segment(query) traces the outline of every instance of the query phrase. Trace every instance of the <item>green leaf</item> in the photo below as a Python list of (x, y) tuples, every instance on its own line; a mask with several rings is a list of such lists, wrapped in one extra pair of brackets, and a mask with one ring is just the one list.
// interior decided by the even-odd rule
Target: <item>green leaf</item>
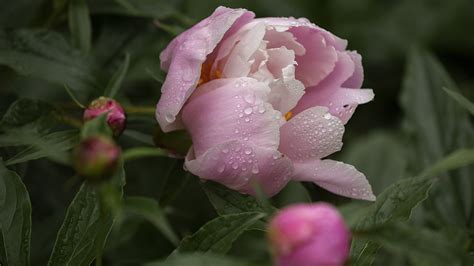
[(403, 223), (395, 223), (393, 224), (388, 224), (365, 231), (355, 232), (354, 234), (358, 237), (371, 240), (383, 246), (390, 251), (401, 254), (424, 261), (430, 265), (462, 265), (463, 262), (469, 255), (463, 251), (463, 247), (458, 245), (441, 233), (423, 228), (417, 228), (411, 225)]
[(379, 194), (381, 192), (391, 184), (398, 180), (399, 178), (406, 177), (409, 160), (408, 152), (405, 143), (398, 137), (394, 134), (386, 132), (378, 131), (351, 142), (349, 146), (344, 151), (342, 161), (353, 165), (366, 176), (370, 183), (375, 194)]
[(244, 195), (237, 192), (229, 189), (217, 183), (209, 181), (201, 184), (208, 197), (211, 203), (214, 207), (218, 214), (222, 215), (229, 214), (248, 212), (255, 212), (266, 213), (270, 214), (276, 211), (276, 208), (267, 208), (261, 204), (253, 197), (249, 195)]
[(125, 161), (149, 157), (158, 157), (167, 156), (167, 153), (162, 150), (158, 148), (146, 147), (138, 147), (136, 148), (132, 148), (125, 151), (124, 151), (122, 156)]
[(107, 113), (104, 113), (93, 119), (86, 122), (83, 127), (81, 131), (81, 138), (83, 139), (91, 137), (100, 135), (110, 137), (112, 136), (112, 131), (107, 122)]
[(130, 62), (130, 56), (127, 52), (125, 55), (124, 61), (120, 67), (110, 80), (104, 92), (104, 96), (112, 98), (114, 98), (119, 90), (125, 76), (128, 70)]
[[(48, 263), (49, 266), (62, 265), (89, 265), (103, 248), (114, 221), (116, 213), (112, 210), (105, 208), (104, 204), (101, 204), (101, 197), (96, 185), (84, 183), (81, 187), (69, 206), (63, 223), (58, 233), (54, 247)], [(118, 171), (112, 178), (110, 182), (114, 185), (121, 197), (123, 193), (123, 188), (125, 181), (125, 174), (122, 166), (120, 166)]]
[[(22, 131), (16, 132), (14, 131), (10, 132), (6, 135), (0, 135), (0, 146), (6, 146), (11, 146), (12, 142), (6, 141), (6, 145), (4, 140), (13, 139), (16, 145), (27, 145), (28, 147), (15, 154), (14, 156), (9, 158), (5, 163), (9, 165), (21, 163), (46, 157), (56, 162), (68, 165), (70, 162), (70, 158), (68, 151), (72, 149), (78, 142), (78, 134), (77, 130), (69, 130), (65, 131), (56, 132), (44, 135), (30, 135), (24, 136)], [(21, 143), (17, 142), (21, 141)]]
[(205, 266), (209, 266), (213, 265), (217, 266), (250, 266), (250, 264), (248, 263), (241, 262), (236, 259), (222, 256), (214, 254), (209, 254), (193, 253), (191, 254), (182, 254), (169, 258), (169, 259), (156, 262), (147, 263), (146, 266)]
[(91, 47), (92, 29), (87, 4), (85, 0), (69, 0), (69, 6), (68, 19), (72, 42), (73, 46), (81, 50), (85, 55), (90, 51)]
[(458, 91), (457, 87), (438, 61), (426, 51), (415, 49), (411, 53), (407, 65), (408, 67), (404, 78), (403, 91), (401, 97), (401, 103), (414, 137), (419, 147), (422, 162), (421, 166), (426, 166), (440, 159), (445, 155), (459, 148), (466, 147), (467, 139), (472, 137), (469, 130), (470, 126), (468, 114), (464, 109), (460, 108), (456, 102), (446, 96), (442, 88), (445, 87), (449, 88), (453, 91)]
[[(425, 51), (416, 49), (411, 52), (408, 61), (408, 67), (405, 75), (401, 103), (406, 116), (406, 127), (413, 140), (413, 147), (417, 150), (416, 156), (417, 160), (413, 162), (412, 167), (418, 170), (428, 167), (448, 154), (458, 149), (474, 146), (474, 129), (469, 119), (469, 113), (443, 91), (444, 86), (455, 92), (459, 91), (441, 64), (431, 55)], [(472, 200), (474, 196), (474, 182), (472, 178), (474, 174), (474, 167), (469, 167), (449, 174), (456, 178), (440, 180), (439, 184), (433, 188), (433, 196), (425, 205), (430, 205), (431, 213), (425, 213), (434, 217), (430, 220), (439, 226), (455, 223), (460, 226), (474, 222), (471, 218), (474, 214), (474, 205)], [(420, 219), (429, 219), (420, 211)]]
[(20, 177), (14, 172), (7, 169), (0, 157), (0, 264), (5, 266), (24, 265), (30, 265), (31, 221), (31, 205), (28, 192)]
[(91, 11), (97, 13), (101, 13), (122, 15), (129, 16), (148, 17), (162, 19), (170, 16), (176, 11), (174, 6), (172, 5), (173, 1), (155, 0), (96, 0), (91, 2)]
[(157, 201), (153, 200), (155, 199), (140, 197), (127, 197), (124, 203), (124, 210), (127, 212), (139, 215), (143, 217), (151, 223), (169, 240), (176, 245), (178, 244), (179, 240), (171, 227)]
[(207, 223), (199, 229), (196, 233), (183, 239), (176, 251), (171, 256), (177, 255), (177, 253), (196, 252), (209, 252), (221, 254), (225, 254), (232, 247), (232, 243), (246, 230), (256, 223), (261, 218), (265, 217), (265, 213), (253, 212), (242, 212), (244, 213), (222, 215)]
[[(377, 197), (377, 201), (362, 211), (362, 215), (358, 214), (358, 218), (351, 222), (350, 227), (356, 231), (370, 230), (372, 228), (378, 227), (391, 222), (407, 220), (416, 206), (428, 197), (428, 193), (431, 187), (436, 180), (432, 177), (438, 177), (444, 172), (449, 171), (474, 163), (474, 149), (467, 149), (455, 152), (424, 171), (417, 177), (403, 179), (395, 183), (389, 187)], [(352, 260), (354, 265), (371, 265), (362, 262), (367, 261), (371, 261), (376, 252), (378, 245), (374, 246), (374, 244), (365, 240), (354, 238), (351, 251)]]
[(474, 115), (474, 103), (473, 103), (468, 99), (465, 97), (460, 93), (456, 91), (443, 87), (443, 90), (459, 104), (471, 113), (471, 115)]
[(99, 73), (99, 69), (91, 62), (87, 59), (77, 50), (70, 46), (66, 40), (58, 33), (49, 31), (27, 30), (0, 30), (0, 64), (9, 66), (20, 74), (46, 80), (63, 86), (65, 84), (87, 96), (85, 92), (89, 92), (103, 88), (102, 82), (96, 73)]
[(57, 122), (55, 111), (51, 106), (43, 102), (25, 99), (20, 99), (12, 104), (0, 122), (0, 129), (4, 131), (0, 136), (0, 147), (13, 146), (27, 146), (6, 161), (7, 166), (14, 164), (47, 157), (54, 161), (65, 164), (69, 164), (69, 157), (68, 152), (78, 141), (78, 134), (77, 130), (68, 130), (50, 133), (49, 132)]
[(20, 128), (28, 125), (32, 125), (31, 128), (36, 131), (43, 131), (50, 128), (55, 121), (54, 108), (50, 105), (41, 101), (26, 99), (19, 99), (10, 105), (10, 106), (0, 122), (0, 129), (4, 131), (10, 130), (16, 128)]

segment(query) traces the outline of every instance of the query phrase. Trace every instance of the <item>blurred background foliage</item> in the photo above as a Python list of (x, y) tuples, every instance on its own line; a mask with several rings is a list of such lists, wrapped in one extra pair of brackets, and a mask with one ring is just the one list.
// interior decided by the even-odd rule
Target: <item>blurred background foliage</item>
[[(31, 265), (46, 265), (67, 208), (81, 183), (68, 163), (69, 150), (78, 141), (66, 133), (81, 119), (82, 110), (74, 104), (63, 85), (67, 85), (83, 105), (102, 94), (109, 80), (122, 66), (127, 53), (130, 57), (130, 64), (116, 98), (126, 109), (128, 116), (127, 129), (118, 141), (124, 150), (134, 147), (154, 147), (153, 134), (157, 144), (175, 143), (177, 139), (156, 139), (157, 126), (153, 116), (153, 108), (160, 96), (160, 87), (165, 75), (159, 68), (159, 53), (175, 35), (211, 13), (217, 6), (242, 7), (254, 11), (257, 16), (285, 16), (304, 17), (349, 41), (349, 48), (362, 54), (365, 73), (364, 87), (373, 88), (376, 94), (375, 101), (360, 107), (346, 127), (343, 152), (336, 154), (337, 158), (354, 165), (368, 176), (377, 195), (401, 179), (415, 176), (437, 161), (460, 148), (474, 147), (473, 117), (444, 91), (443, 87), (474, 99), (474, 1), (470, 0), (377, 0), (257, 0), (202, 1), (186, 0), (88, 0), (85, 8), (77, 0), (21, 0), (11, 1), (1, 0), (0, 16), (0, 115), (5, 116), (0, 125), (0, 155), (26, 184), (32, 203), (32, 232)], [(110, 233), (102, 257), (104, 265), (138, 265), (165, 257), (174, 250), (173, 238), (166, 234), (167, 225), (160, 224), (161, 216), (166, 215), (179, 239), (196, 231), (204, 224), (217, 216), (215, 205), (210, 203), (197, 178), (184, 171), (181, 160), (162, 157), (149, 157), (125, 162), (125, 197), (146, 197), (155, 201), (142, 203), (143, 198), (129, 200), (131, 211), (124, 211)], [(417, 245), (448, 250), (458, 243), (467, 254), (473, 250), (474, 220), (474, 192), (473, 169), (463, 168), (446, 174), (456, 178), (443, 178), (434, 184), (415, 191), (424, 195), (431, 188), (430, 197), (421, 204), (415, 203), (407, 211), (412, 214), (409, 222), (390, 228), (409, 242), (392, 244), (394, 237), (381, 232), (372, 238), (375, 231), (367, 232), (367, 237), (385, 244), (375, 257), (374, 265), (429, 265), (454, 260), (450, 256), (440, 259), (428, 251), (409, 251)], [(338, 197), (309, 184), (292, 183), (271, 202), (278, 207), (297, 202), (327, 200), (339, 205), (351, 221), (356, 212), (367, 204)], [(256, 263), (268, 262), (268, 253), (263, 232), (257, 230), (245, 232), (233, 245), (228, 254)], [(20, 106), (20, 113), (26, 113), (27, 121), (20, 121), (17, 132), (5, 118), (11, 103), (24, 98), (36, 101), (37, 109)], [(372, 242), (354, 242), (352, 264), (369, 266), (377, 249)], [(51, 142), (30, 133), (62, 132), (61, 143), (56, 136)], [(59, 112), (62, 119), (43, 119), (41, 112), (50, 107)], [(364, 237), (365, 226), (357, 224), (352, 227)], [(30, 132), (21, 141), (17, 139), (21, 132)], [(384, 209), (377, 217), (393, 215)], [(403, 237), (414, 232), (419, 232), (419, 237)], [(15, 135), (15, 146), (10, 142)]]

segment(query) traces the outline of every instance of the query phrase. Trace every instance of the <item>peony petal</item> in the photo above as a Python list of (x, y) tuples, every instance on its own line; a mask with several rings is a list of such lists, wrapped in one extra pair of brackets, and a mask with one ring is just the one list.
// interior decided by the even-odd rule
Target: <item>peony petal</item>
[(300, 56), (296, 56), (296, 60), (298, 65), (296, 69), (296, 78), (302, 82), (307, 87), (315, 86), (328, 76), (334, 69), (337, 59), (337, 54), (335, 48), (327, 44), (322, 34), (318, 32), (312, 32), (308, 34), (300, 35), (298, 33), (294, 33), (297, 39), (306, 49), (306, 53)]
[[(243, 9), (231, 9), (223, 7), (219, 7), (212, 15), (181, 34), (171, 42), (169, 46), (161, 53), (160, 57), (162, 69), (169, 72), (162, 88), (162, 95), (157, 106), (156, 117), (162, 129), (166, 132), (176, 129), (180, 127), (179, 120), (176, 122), (176, 117), (186, 101), (195, 89), (201, 73), (201, 66), (206, 58), (223, 38), (226, 33), (241, 17), (245, 17), (245, 21), (254, 16), (252, 12), (247, 11)], [(240, 22), (238, 26), (242, 26)]]
[(258, 184), (268, 196), (272, 196), (279, 192), (288, 182), (293, 172), (292, 164), (290, 160), (274, 149), (257, 146), (248, 141), (232, 140), (212, 147), (200, 156), (195, 157), (193, 148), (192, 147), (185, 161), (185, 165), (188, 170), (204, 179), (215, 181), (240, 192), (255, 195), (254, 187)]
[(269, 57), (267, 63), (268, 70), (271, 72), (276, 79), (281, 78), (283, 75), (282, 69), (288, 66), (292, 66), (296, 63), (295, 60), (295, 54), (293, 50), (290, 50), (285, 47), (282, 47), (278, 48), (266, 49)]
[(325, 160), (317, 160), (300, 163), (294, 163), (295, 174), (292, 180), (313, 182), (325, 189), (336, 194), (347, 197), (372, 201), (375, 201), (376, 198), (373, 193), (370, 185), (364, 174), (358, 171), (354, 166), (340, 162), (327, 159)]
[(360, 56), (357, 52), (351, 51), (349, 51), (348, 54), (352, 60), (354, 64), (355, 69), (353, 75), (342, 84), (342, 87), (347, 88), (351, 88), (358, 89), (362, 87), (364, 76), (362, 61), (361, 54)]
[(303, 45), (296, 41), (296, 39), (292, 33), (290, 32), (278, 32), (278, 31), (270, 29), (266, 31), (264, 39), (269, 42), (268, 43), (268, 48), (277, 48), (284, 47), (295, 52), (296, 55), (304, 55), (306, 51), (306, 50)]
[(290, 158), (295, 162), (300, 162), (311, 161), (323, 158), (335, 152), (339, 151), (342, 147), (342, 138), (344, 131), (344, 127), (341, 121), (336, 117), (331, 115), (326, 107), (313, 107), (302, 112), (292, 118), (280, 128), (280, 145), (279, 150)]
[(265, 27), (263, 23), (258, 23), (248, 30), (242, 30), (235, 34), (238, 38), (239, 41), (237, 42), (228, 56), (225, 63), (222, 67), (222, 76), (225, 78), (230, 78), (246, 76), (250, 73), (251, 64), (249, 61), (252, 56), (259, 48), (265, 34)]
[[(332, 73), (316, 86), (310, 88), (306, 88), (305, 94), (299, 102), (297, 106), (292, 110), (293, 114), (296, 114), (314, 106), (325, 106), (329, 108), (330, 113), (340, 118), (344, 124), (348, 122), (358, 104), (366, 103), (372, 100), (374, 96), (373, 91), (369, 89), (349, 89), (341, 87), (344, 82), (349, 82), (349, 85), (354, 85), (360, 77), (356, 77), (355, 75), (359, 75), (356, 70), (357, 61), (352, 59), (351, 54), (346, 52), (337, 52), (338, 56), (338, 60)], [(354, 80), (349, 80), (353, 78), (354, 76)]]
[(317, 26), (313, 23), (311, 23), (308, 19), (304, 18), (294, 19), (296, 18), (273, 17), (268, 18), (259, 18), (254, 21), (263, 21), (268, 26), (273, 28), (279, 32), (283, 32), (287, 31), (294, 32), (295, 30), (300, 31), (300, 33), (304, 35), (312, 32), (321, 33), (324, 37), (329, 45), (334, 47), (337, 51), (344, 51), (347, 46), (347, 41), (336, 36), (330, 32), (324, 29)]
[(267, 102), (267, 98), (270, 88), (265, 84), (251, 78), (237, 78), (235, 79), (217, 79), (204, 84), (195, 92), (183, 109), (182, 116), (182, 120), (192, 137), (195, 152), (197, 157), (201, 155), (211, 148), (219, 144), (232, 140), (241, 140), (250, 142), (263, 147), (276, 149), (279, 144), (279, 127), (283, 121), (281, 113), (273, 109), (271, 105)]
[(305, 92), (304, 85), (300, 81), (295, 79), (294, 74), (294, 66), (290, 65), (282, 69), (282, 78), (274, 81), (269, 84), (271, 90), (268, 101), (272, 104), (273, 108), (285, 114), (291, 110), (296, 106), (298, 102), (303, 96)]

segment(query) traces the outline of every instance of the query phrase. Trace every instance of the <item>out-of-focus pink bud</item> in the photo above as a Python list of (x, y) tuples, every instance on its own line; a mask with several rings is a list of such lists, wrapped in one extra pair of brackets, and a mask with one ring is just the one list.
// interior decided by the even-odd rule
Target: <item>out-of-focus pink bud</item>
[(75, 151), (75, 162), (74, 160), (76, 171), (81, 175), (91, 181), (97, 181), (112, 174), (116, 169), (121, 152), (120, 148), (111, 139), (100, 136), (95, 136), (84, 140), (79, 144)]
[(107, 122), (113, 132), (114, 136), (119, 136), (123, 131), (125, 127), (126, 121), (126, 117), (125, 112), (121, 105), (116, 101), (110, 98), (104, 97), (100, 97), (95, 100), (91, 102), (89, 106), (86, 109), (83, 116), (84, 121), (90, 120), (108, 111)]
[(275, 265), (280, 266), (343, 266), (348, 258), (350, 246), (350, 232), (338, 210), (332, 206), (326, 203), (317, 203), (315, 204), (299, 204), (291, 206), (280, 211), (272, 220), (269, 226), (268, 235), (275, 258)]

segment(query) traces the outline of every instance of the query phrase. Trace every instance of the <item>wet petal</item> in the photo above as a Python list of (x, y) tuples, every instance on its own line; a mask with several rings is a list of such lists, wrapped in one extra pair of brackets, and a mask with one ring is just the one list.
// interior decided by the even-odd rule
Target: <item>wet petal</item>
[(327, 190), (336, 194), (351, 198), (375, 201), (376, 198), (368, 181), (365, 176), (354, 167), (354, 166), (340, 162), (327, 159), (325, 160), (317, 160), (300, 163), (294, 163), (295, 173), (293, 179), (299, 181), (313, 182), (319, 186)]
[(336, 117), (331, 115), (326, 107), (313, 107), (302, 112), (292, 118), (280, 128), (280, 145), (279, 150), (290, 158), (295, 162), (301, 162), (310, 161), (323, 158), (335, 152), (339, 151), (342, 147), (342, 138), (344, 131), (344, 127), (341, 121)]
[(162, 95), (157, 106), (156, 117), (162, 128), (166, 132), (179, 128), (179, 121), (176, 121), (176, 117), (180, 111), (185, 102), (195, 89), (201, 73), (201, 66), (206, 59), (206, 56), (211, 53), (224, 36), (239, 18), (243, 17), (247, 19), (254, 16), (252, 12), (249, 12), (243, 9), (233, 9), (219, 7), (212, 15), (181, 34), (171, 42), (167, 48), (160, 54), (161, 65), (162, 69), (169, 72), (162, 88)]
[(373, 91), (369, 89), (353, 89), (343, 88), (342, 84), (348, 81), (350, 86), (361, 82), (360, 77), (360, 73), (356, 73), (356, 68), (357, 62), (353, 60), (350, 54), (346, 52), (337, 52), (338, 56), (338, 60), (334, 69), (331, 74), (316, 86), (310, 88), (306, 88), (305, 94), (292, 111), (295, 114), (314, 106), (324, 106), (329, 108), (330, 113), (340, 118), (344, 124), (349, 120), (358, 104), (366, 103), (372, 100), (374, 96)]
[(234, 79), (219, 79), (211, 81), (199, 87), (183, 109), (182, 116), (183, 122), (190, 133), (192, 137), (195, 152), (196, 156), (200, 156), (209, 149), (219, 144), (232, 140), (238, 140), (247, 141), (263, 147), (276, 149), (279, 144), (279, 128), (283, 120), (281, 113), (273, 109), (267, 100), (270, 89), (267, 85), (251, 78), (238, 78)]
[(255, 195), (254, 187), (257, 183), (268, 196), (272, 196), (279, 192), (288, 182), (292, 175), (293, 169), (291, 161), (280, 153), (274, 149), (257, 146), (247, 141), (234, 140), (219, 144), (211, 148), (201, 155), (196, 157), (192, 147), (186, 159), (185, 165), (188, 170), (204, 179), (215, 181), (240, 192), (248, 194)]

